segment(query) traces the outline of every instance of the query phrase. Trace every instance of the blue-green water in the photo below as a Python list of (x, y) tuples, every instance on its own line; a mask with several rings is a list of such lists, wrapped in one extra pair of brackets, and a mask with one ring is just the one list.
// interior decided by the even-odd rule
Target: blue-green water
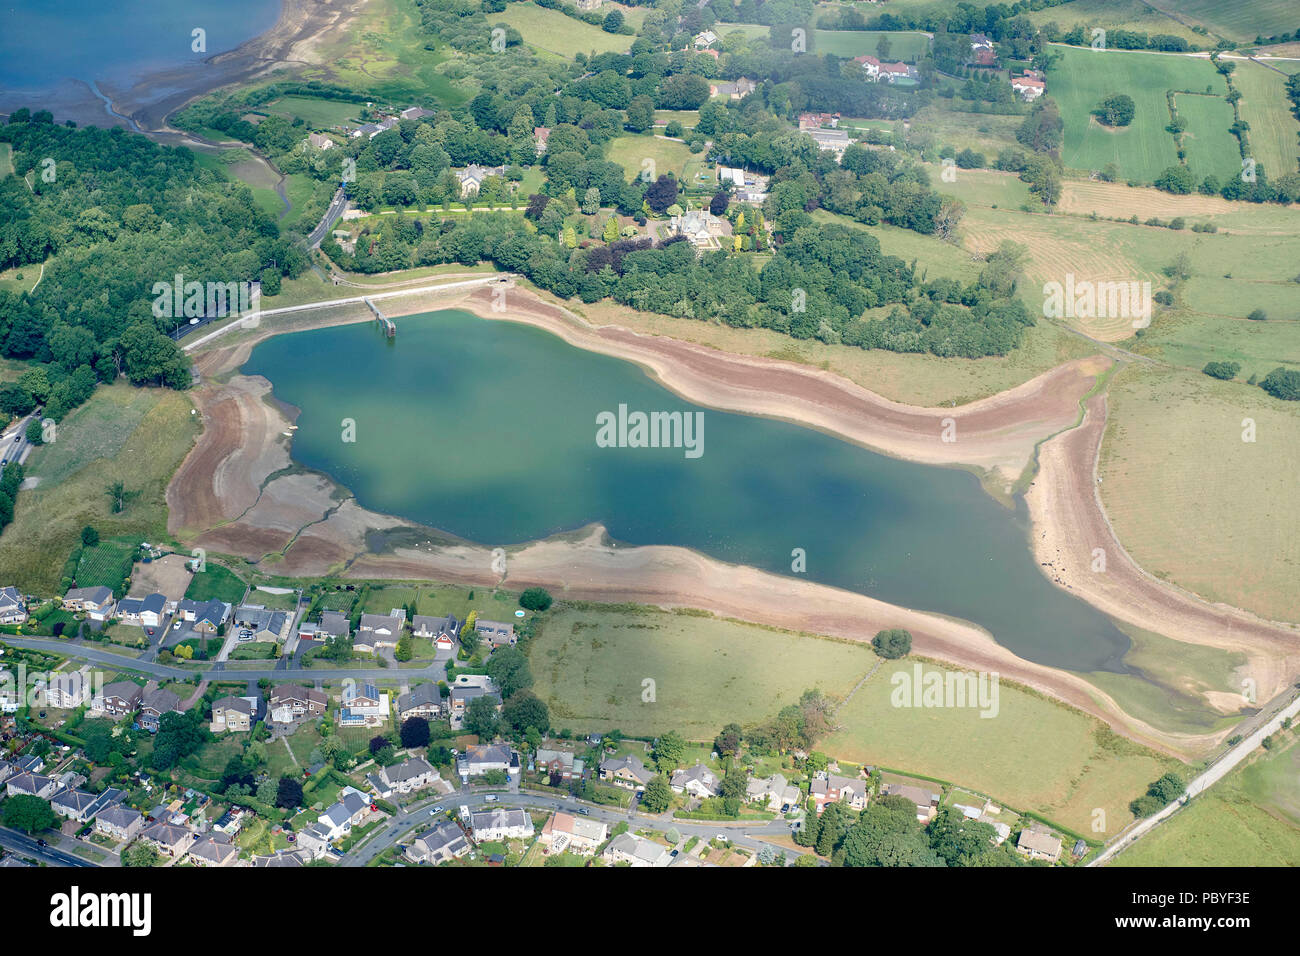
[[(0, 92), (46, 90), (68, 79), (125, 85), (153, 71), (195, 63), (236, 46), (273, 26), (281, 8), (277, 0), (54, 0), (5, 4), (0, 32)], [(192, 31), (198, 27), (206, 31), (206, 52), (192, 50)]]
[[(974, 621), (989, 630), (999, 642), (1030, 660), (1079, 671), (1118, 670), (1130, 642), (1105, 615), (1051, 585), (1032, 560), (1025, 507), (1011, 511), (991, 499), (969, 472), (905, 463), (793, 424), (705, 409), (682, 400), (653, 382), (634, 364), (577, 349), (538, 328), (445, 311), (400, 319), (398, 336), (392, 345), (371, 325), (353, 325), (276, 336), (258, 345), (242, 371), (270, 379), (276, 397), (301, 409), (292, 449), (295, 460), (336, 477), (367, 508), (413, 520), (491, 547), (519, 543), (599, 522), (620, 542), (684, 546), (729, 562), (791, 575), (792, 550), (805, 549), (807, 578), (897, 604)], [(598, 448), (597, 415), (622, 404), (631, 410), (703, 412), (703, 455), (690, 460), (681, 448)], [(355, 442), (345, 442), (343, 419), (355, 420)]]

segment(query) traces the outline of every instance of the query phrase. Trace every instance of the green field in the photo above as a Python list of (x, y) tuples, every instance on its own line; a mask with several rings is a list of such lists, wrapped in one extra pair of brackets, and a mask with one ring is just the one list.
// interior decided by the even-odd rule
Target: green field
[(218, 600), (234, 605), (241, 601), (246, 589), (245, 583), (227, 568), (212, 562), (206, 562), (204, 571), (194, 573), (186, 590), (185, 597), (190, 600), (203, 601)]
[(1086, 27), (1098, 26), (1108, 30), (1123, 29), (1156, 34), (1165, 34), (1183, 37), (1190, 43), (1204, 47), (1214, 46), (1212, 40), (1195, 32), (1188, 26), (1160, 12), (1141, 0), (1071, 0), (1058, 6), (1047, 7), (1026, 14), (1037, 27), (1054, 22), (1067, 31), (1080, 24)]
[(844, 58), (852, 58), (862, 55), (878, 56), (877, 47), (882, 37), (888, 37), (890, 48), (887, 60), (891, 62), (903, 61), (914, 63), (928, 53), (929, 41), (925, 33), (872, 31), (831, 31), (818, 29), (813, 31), (813, 51), (820, 54), (829, 54)]
[[(1225, 83), (1208, 60), (1133, 52), (1099, 52), (1053, 45), (1060, 59), (1048, 74), (1048, 94), (1058, 102), (1065, 125), (1062, 159), (1067, 167), (1082, 170), (1099, 170), (1114, 161), (1124, 177), (1150, 184), (1164, 168), (1178, 163), (1174, 139), (1165, 129), (1170, 120), (1165, 91), (1174, 90), (1205, 91), (1208, 87), (1221, 97), (1227, 94)], [(1190, 105), (1189, 131), (1196, 134), (1186, 138), (1187, 163), (1199, 179), (1211, 173), (1221, 176), (1240, 167), (1235, 141), (1225, 128), (1216, 130), (1205, 105)], [(1127, 93), (1135, 102), (1136, 114), (1131, 126), (1111, 130), (1096, 122), (1090, 112), (1113, 91)], [(1190, 98), (1180, 97), (1179, 111)]]
[(486, 14), (490, 25), (505, 22), (519, 31), (527, 45), (535, 49), (570, 59), (577, 53), (627, 52), (634, 38), (629, 35), (607, 33), (601, 29), (556, 11), (540, 7), (532, 3), (511, 3), (503, 14)]
[(1286, 77), (1272, 69), (1250, 61), (1237, 61), (1237, 67), (1233, 74), (1233, 82), (1243, 96), (1238, 104), (1242, 118), (1251, 126), (1248, 135), (1253, 156), (1272, 178), (1296, 171), (1300, 147), (1300, 126), (1291, 110), (1284, 88)]
[[(36, 488), (20, 491), (13, 520), (0, 539), (0, 577), (30, 591), (52, 593), (59, 588), (61, 570), (86, 524), (94, 525), (104, 539), (120, 535), (142, 540), (165, 540), (167, 512), (164, 497), (166, 485), (200, 430), (185, 394), (161, 389), (138, 389), (125, 384), (101, 385), (88, 402), (71, 413), (59, 426), (57, 441), (32, 451), (26, 473), (41, 480)], [(120, 479), (128, 491), (137, 493), (120, 514), (111, 512), (106, 486)]]
[[(586, 732), (617, 729), (640, 735), (676, 729), (689, 739), (710, 740), (727, 722), (751, 723), (771, 716), (811, 686), (840, 697), (871, 669), (876, 659), (868, 647), (790, 634), (753, 625), (699, 616), (646, 610), (564, 608), (547, 616), (529, 651), (537, 694), (550, 706), (553, 725)], [(642, 702), (644, 679), (655, 681), (655, 702)]]
[(89, 587), (104, 586), (116, 590), (120, 588), (125, 578), (129, 575), (135, 554), (140, 542), (133, 537), (120, 537), (103, 540), (95, 547), (82, 549), (75, 573), (77, 587)]
[(317, 129), (326, 129), (356, 120), (360, 111), (364, 108), (364, 104), (306, 96), (285, 96), (272, 101), (261, 108), (268, 113), (282, 115), (291, 119), (295, 117), (302, 118), (308, 126)]
[(1300, 28), (1294, 0), (1174, 0), (1151, 0), (1150, 6), (1185, 20), (1198, 22), (1213, 31), (1231, 39), (1250, 41), (1258, 35), (1269, 36)]
[(923, 141), (925, 136), (933, 136), (935, 146), (950, 146), (959, 151), (969, 148), (984, 153), (987, 162), (991, 164), (1002, 149), (1010, 148), (1023, 149), (1014, 136), (1025, 118), (1020, 115), (1002, 115), (968, 112), (949, 108), (949, 103), (960, 102), (939, 98), (933, 104), (919, 111), (913, 119), (908, 137), (909, 142)]
[(1215, 95), (1178, 93), (1174, 99), (1180, 117), (1187, 125), (1183, 135), (1183, 143), (1189, 167), (1200, 177), (1213, 172), (1221, 179), (1241, 174), (1241, 155), (1237, 140), (1228, 132), (1235, 120), (1232, 107), (1223, 96)]
[(648, 161), (652, 162), (655, 176), (671, 172), (680, 180), (686, 181), (686, 164), (695, 157), (683, 143), (661, 137), (645, 135), (631, 135), (615, 138), (609, 142), (607, 153), (608, 160), (622, 165), (629, 179), (641, 175)]
[(1271, 751), (1261, 751), (1253, 761), (1239, 768), (1117, 857), (1109, 865), (1125, 867), (1230, 866), (1254, 866), (1294, 867), (1300, 865), (1300, 808), (1296, 796), (1300, 789), (1300, 748), (1293, 733), (1283, 732), (1279, 744)]

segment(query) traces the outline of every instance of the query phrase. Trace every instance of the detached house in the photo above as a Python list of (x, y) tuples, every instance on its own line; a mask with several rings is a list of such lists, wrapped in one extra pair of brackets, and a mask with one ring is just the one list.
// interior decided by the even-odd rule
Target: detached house
[(1011, 88), (1026, 101), (1033, 101), (1045, 93), (1045, 83), (1042, 79), (1026, 74), (1026, 75), (1011, 78)]
[(418, 685), (397, 698), (397, 707), (399, 718), (402, 722), (413, 717), (420, 717), (426, 719), (434, 719), (438, 717), (442, 707), (441, 689), (437, 684), (428, 683)]
[(694, 36), (694, 46), (696, 50), (703, 50), (710, 47), (719, 40), (717, 34), (710, 30), (706, 30)]
[(185, 827), (163, 822), (157, 822), (140, 833), (140, 839), (152, 845), (163, 855), (179, 859), (185, 855), (194, 838), (192, 831)]
[(371, 812), (371, 801), (354, 787), (346, 787), (341, 791), (339, 800), (322, 812), (316, 821), (298, 835), (298, 846), (318, 858), (325, 855), (332, 843), (349, 833), (354, 826), (366, 818)]
[(916, 807), (918, 820), (923, 823), (927, 823), (937, 815), (941, 794), (927, 788), (896, 783), (884, 783), (881, 789), (881, 796), (901, 796), (914, 803)]
[(757, 89), (757, 83), (742, 76), (733, 82), (721, 81), (713, 81), (710, 85), (710, 96), (725, 96), (733, 100), (739, 100), (752, 93)]
[(824, 774), (817, 777), (811, 782), (810, 793), (814, 801), (819, 815), (827, 803), (844, 803), (857, 812), (866, 808), (868, 782), (861, 779), (849, 778), (832, 774)]
[(721, 780), (708, 768), (700, 763), (690, 768), (676, 771), (671, 775), (670, 784), (673, 791), (680, 794), (687, 793), (700, 799), (716, 796), (721, 792)]
[(245, 605), (236, 609), (233, 616), (235, 626), (240, 630), (239, 639), (270, 643), (280, 643), (287, 639), (291, 623), (291, 616), (282, 611), (271, 610), (259, 605)]
[(602, 761), (599, 766), (599, 778), (604, 781), (630, 789), (642, 790), (654, 774), (644, 766), (640, 759), (633, 755), (628, 755), (623, 757), (609, 758)]
[(463, 623), (451, 615), (444, 617), (424, 615), (415, 615), (412, 619), (413, 633), (416, 637), (432, 639), (437, 650), (442, 651), (453, 651), (458, 644)]
[(480, 619), (475, 622), (475, 632), (494, 649), (505, 646), (514, 646), (517, 642), (513, 624)]
[(1062, 840), (1050, 834), (1039, 830), (1026, 829), (1021, 831), (1016, 844), (1016, 850), (1022, 855), (1034, 860), (1044, 860), (1055, 863), (1059, 860), (1062, 848)]
[(182, 713), (181, 701), (178, 695), (167, 689), (153, 689), (143, 693), (140, 704), (139, 723), (140, 727), (150, 733), (156, 733), (159, 728), (162, 715), (169, 713)]
[(52, 674), (46, 685), (44, 695), (47, 706), (62, 709), (74, 709), (91, 701), (93, 696), (92, 676), (89, 667), (84, 667), (78, 672)]
[(63, 608), (74, 612), (84, 612), (90, 620), (107, 621), (112, 615), (115, 607), (115, 603), (111, 589), (102, 586), (83, 588), (74, 588), (69, 590), (62, 600)]
[(27, 620), (28, 614), (25, 603), (22, 596), (14, 586), (0, 588), (0, 624), (6, 625), (21, 624)]
[(159, 593), (153, 593), (141, 598), (125, 597), (118, 603), (116, 617), (125, 624), (149, 628), (156, 628), (160, 626), (165, 616), (166, 600), (165, 596)]
[(280, 685), (271, 690), (269, 711), (271, 722), (277, 724), (289, 724), (299, 720), (315, 718), (323, 715), (327, 708), (327, 697), (323, 691), (294, 685)]
[(9, 777), (6, 783), (7, 794), (11, 797), (21, 795), (38, 797), (42, 799), (49, 799), (60, 789), (58, 780), (40, 774), (28, 772), (21, 772)]
[(435, 865), (465, 856), (472, 850), (463, 830), (456, 823), (448, 821), (420, 834), (405, 852), (406, 858), (412, 862)]
[(239, 697), (227, 696), (213, 702), (210, 729), (211, 733), (220, 733), (224, 731), (247, 732), (261, 719), (263, 703), (260, 697)]
[(140, 685), (127, 681), (120, 681), (106, 685), (94, 698), (91, 710), (97, 716), (122, 716), (135, 713), (139, 707), (143, 693)]
[(441, 779), (438, 771), (423, 758), (417, 756), (411, 757), (399, 764), (383, 768), (377, 772), (367, 776), (367, 781), (379, 799), (387, 799), (396, 794), (404, 795), (430, 787)]
[(388, 615), (363, 614), (353, 645), (355, 650), (373, 653), (379, 650), (395, 648), (401, 638), (405, 622), (405, 610), (395, 609)]
[(540, 748), (536, 752), (534, 764), (537, 773), (547, 775), (559, 775), (563, 780), (579, 779), (583, 777), (585, 769), (585, 761), (570, 751)]
[(484, 182), (490, 177), (504, 178), (505, 174), (505, 166), (486, 167), (476, 164), (472, 164), (462, 169), (452, 170), (460, 183), (461, 197), (466, 198), (478, 195)]
[(206, 635), (215, 635), (231, 614), (231, 606), (218, 600), (206, 601), (181, 600), (178, 605), (177, 614), (180, 619), (191, 624), (194, 631)]
[(225, 833), (213, 833), (200, 838), (189, 849), (188, 856), (191, 861), (200, 866), (209, 867), (225, 867), (234, 865), (238, 857), (238, 848)]
[(548, 820), (544, 826), (540, 837), (541, 844), (550, 852), (556, 853), (569, 852), (581, 855), (593, 855), (607, 838), (608, 828), (604, 823), (556, 811)]
[(748, 781), (746, 787), (746, 800), (750, 802), (763, 802), (772, 812), (778, 812), (784, 807), (797, 807), (800, 801), (800, 789), (790, 783), (782, 774), (777, 773), (766, 779), (753, 778)]
[(367, 682), (363, 684), (350, 683), (344, 688), (341, 700), (342, 705), (339, 712), (339, 726), (359, 726), (376, 727), (388, 721), (390, 714), (389, 695), (378, 691), (375, 684)]
[(349, 618), (338, 612), (326, 611), (321, 614), (321, 620), (316, 629), (316, 638), (322, 640), (334, 637), (351, 637), (351, 632)]
[(519, 753), (504, 745), (469, 745), (457, 761), (457, 771), (464, 782), (492, 771), (502, 771), (513, 777), (517, 777), (520, 771)]
[(669, 848), (629, 832), (625, 832), (615, 837), (601, 856), (612, 864), (624, 863), (634, 867), (667, 867), (672, 861)]
[(479, 843), (515, 839), (525, 839), (533, 836), (534, 828), (528, 813), (521, 809), (494, 808), (475, 812), (470, 815), (470, 831), (475, 842)]

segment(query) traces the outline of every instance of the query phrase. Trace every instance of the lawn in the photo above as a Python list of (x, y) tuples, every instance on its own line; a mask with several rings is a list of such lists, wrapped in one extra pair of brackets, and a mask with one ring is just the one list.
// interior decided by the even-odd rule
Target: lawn
[[(1091, 836), (1113, 835), (1132, 819), (1126, 804), (1175, 763), (1115, 735), (1092, 717), (1005, 682), (999, 686), (997, 717), (986, 719), (974, 708), (905, 708), (891, 703), (891, 675), (900, 670), (912, 671), (910, 663), (887, 662), (836, 715), (842, 729), (818, 745), (818, 749), (838, 757), (954, 782), (987, 794), (1019, 810), (1039, 813), (1062, 825)], [(1093, 835), (1091, 827), (1095, 808), (1105, 810), (1106, 833)]]
[(511, 3), (504, 13), (486, 15), (490, 25), (505, 23), (517, 29), (528, 46), (569, 59), (579, 52), (585, 53), (628, 52), (634, 36), (607, 33), (601, 29), (556, 11), (540, 7), (533, 3)]
[[(1099, 52), (1055, 45), (1050, 49), (1060, 57), (1047, 76), (1048, 93), (1058, 102), (1065, 127), (1062, 160), (1067, 167), (1082, 170), (1099, 170), (1114, 161), (1125, 178), (1151, 183), (1164, 168), (1178, 163), (1174, 137), (1164, 129), (1171, 122), (1165, 93), (1170, 90), (1204, 92), (1208, 87), (1219, 96), (1227, 95), (1226, 85), (1208, 60), (1120, 51)], [(1197, 138), (1188, 140), (1188, 163), (1198, 178), (1223, 172), (1224, 158), (1236, 145), (1227, 130), (1199, 129), (1204, 108), (1193, 106), (1188, 128), (1195, 118), (1198, 128)], [(1120, 91), (1134, 98), (1136, 113), (1129, 127), (1111, 129), (1099, 124), (1090, 113), (1107, 95)], [(1180, 97), (1180, 111), (1184, 101), (1192, 97)]]
[(686, 180), (685, 169), (687, 162), (694, 157), (686, 145), (678, 141), (650, 135), (627, 135), (610, 140), (607, 152), (608, 160), (622, 165), (629, 179), (640, 176), (646, 171), (653, 177), (672, 172), (678, 180)]
[[(901, 61), (914, 63), (927, 54), (929, 45), (928, 37), (924, 33), (914, 32), (855, 31), (831, 31), (818, 29), (813, 31), (813, 53), (829, 54), (844, 58), (852, 58), (862, 55), (876, 56), (892, 62)], [(889, 39), (889, 51), (887, 56), (881, 57), (877, 49), (882, 36)]]
[[(529, 651), (538, 696), (549, 704), (553, 725), (584, 732), (618, 729), (638, 736), (675, 729), (691, 740), (711, 739), (727, 722), (749, 723), (771, 716), (812, 686), (837, 696), (845, 695), (876, 661), (873, 653), (863, 646), (795, 635), (752, 625), (693, 615), (615, 608), (563, 609), (547, 615), (540, 635), (534, 638)], [(654, 701), (644, 702), (645, 680), (653, 681)]]
[[(1110, 412), (1099, 467), (1102, 501), (1118, 536), (1137, 563), (1155, 576), (1170, 580), (1210, 600), (1245, 608), (1271, 619), (1296, 621), (1300, 600), (1300, 539), (1285, 506), (1294, 499), (1295, 476), (1300, 469), (1300, 407), (1276, 400), (1245, 382), (1221, 382), (1198, 373), (1129, 367), (1115, 376), (1109, 389)], [(1257, 441), (1242, 442), (1242, 419), (1255, 420)]]
[(242, 599), (246, 590), (246, 584), (232, 572), (223, 566), (212, 562), (205, 562), (205, 570), (193, 574), (185, 593), (187, 599), (201, 601), (219, 600), (236, 606)]
[[(933, 104), (919, 111), (912, 121), (912, 130), (932, 134), (940, 146), (947, 145), (959, 151), (969, 148), (984, 154), (987, 162), (992, 163), (1001, 150), (1009, 148), (1023, 149), (1015, 138), (1017, 130), (1023, 122), (1023, 116), (1018, 114), (1008, 115), (969, 112), (950, 108), (962, 100), (939, 98)], [(869, 125), (883, 125), (883, 121), (873, 121)], [(933, 185), (940, 185), (938, 178), (932, 180)]]
[[(26, 474), (40, 478), (40, 486), (19, 492), (15, 517), (0, 539), (0, 577), (30, 591), (50, 593), (58, 589), (61, 570), (85, 525), (94, 525), (105, 539), (123, 535), (140, 540), (165, 539), (167, 511), (163, 494), (170, 477), (191, 446), (199, 430), (189, 399), (182, 393), (161, 389), (139, 389), (123, 384), (101, 385), (88, 402), (73, 412), (59, 426), (58, 441), (32, 451)], [(134, 495), (121, 513), (113, 513), (106, 487), (117, 479)]]
[(1252, 155), (1273, 179), (1296, 170), (1300, 147), (1300, 124), (1292, 112), (1284, 90), (1285, 76), (1265, 66), (1249, 61), (1238, 61), (1232, 80), (1243, 96), (1238, 104), (1242, 118), (1251, 125), (1248, 134)]
[(1295, 867), (1300, 864), (1300, 811), (1296, 803), (1296, 781), (1300, 774), (1300, 749), (1293, 734), (1281, 734), (1289, 739), (1272, 751), (1262, 751), (1254, 760), (1239, 768), (1127, 850), (1118, 855), (1110, 865), (1126, 867), (1233, 866)]

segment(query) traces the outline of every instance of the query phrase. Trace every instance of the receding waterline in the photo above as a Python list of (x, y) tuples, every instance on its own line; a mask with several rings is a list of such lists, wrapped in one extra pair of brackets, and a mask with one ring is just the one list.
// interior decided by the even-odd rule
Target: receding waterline
[[(404, 318), (397, 345), (388, 347), (369, 325), (340, 326), (275, 336), (256, 345), (243, 371), (270, 379), (277, 399), (302, 409), (291, 450), (296, 462), (336, 477), (367, 508), (437, 528), (488, 546), (516, 544), (599, 523), (620, 543), (682, 546), (725, 561), (856, 591), (892, 604), (967, 619), (989, 630), (999, 642), (1029, 660), (1078, 671), (1120, 670), (1130, 641), (1104, 614), (1053, 586), (1032, 561), (1024, 502), (1011, 511), (991, 499), (967, 471), (902, 462), (790, 423), (702, 408), (674, 396), (631, 363), (577, 348), (540, 329), (449, 310)], [(687, 455), (685, 422), (700, 422), (696, 456)], [(634, 412), (645, 413), (644, 441), (635, 439)]]

